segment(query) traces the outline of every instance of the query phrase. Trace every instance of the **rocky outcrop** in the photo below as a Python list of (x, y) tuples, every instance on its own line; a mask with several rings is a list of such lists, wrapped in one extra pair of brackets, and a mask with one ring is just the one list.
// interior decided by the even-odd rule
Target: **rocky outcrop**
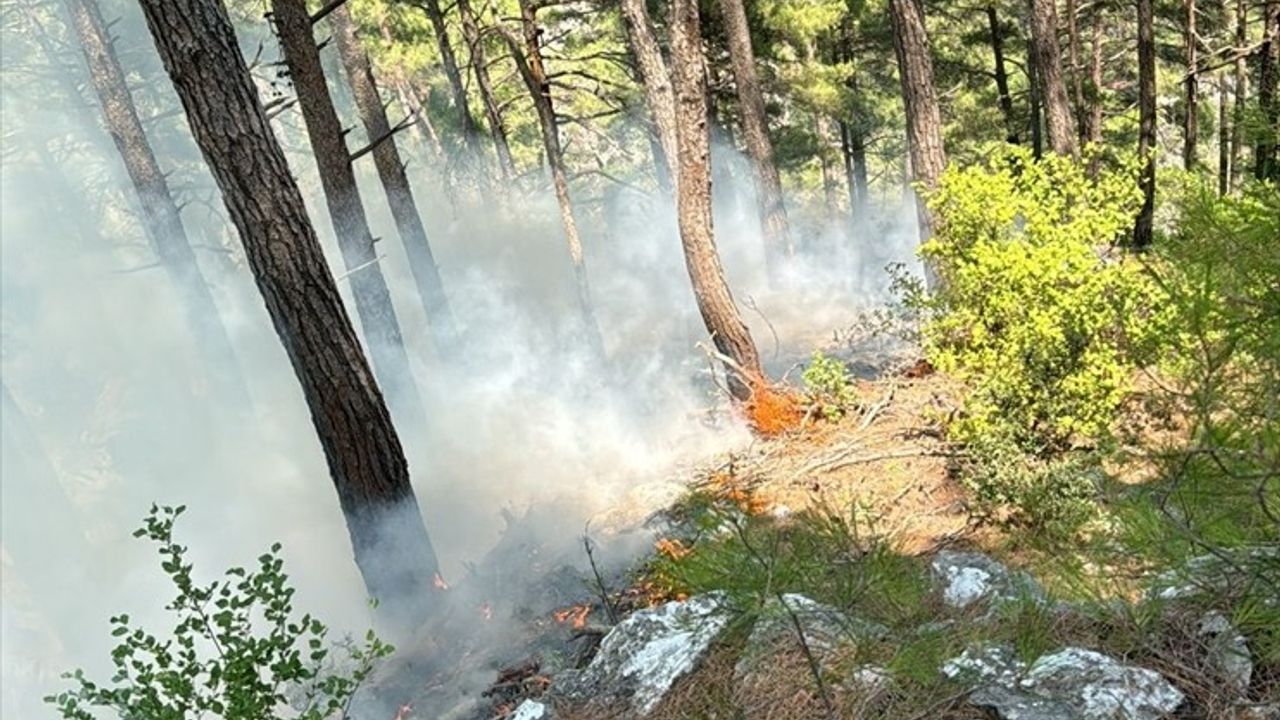
[(1037, 582), (1026, 573), (1011, 570), (997, 561), (981, 553), (942, 550), (931, 561), (931, 570), (945, 603), (954, 609), (964, 609), (981, 602), (992, 605), (1027, 598), (1044, 601), (1044, 592)]
[(887, 635), (888, 629), (878, 624), (859, 619), (799, 594), (786, 594), (765, 604), (754, 626), (735, 669), (738, 679), (761, 669), (769, 657), (780, 650), (791, 648), (801, 649), (800, 636), (824, 673), (842, 648), (864, 641), (878, 639)]

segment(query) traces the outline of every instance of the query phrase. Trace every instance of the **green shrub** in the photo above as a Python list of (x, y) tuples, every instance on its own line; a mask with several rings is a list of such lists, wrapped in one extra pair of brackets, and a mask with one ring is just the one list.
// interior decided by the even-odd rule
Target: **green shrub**
[(802, 378), (808, 390), (809, 401), (825, 419), (834, 420), (843, 416), (857, 401), (856, 390), (846, 364), (817, 350), (813, 355), (810, 363), (802, 373)]
[(1030, 452), (1048, 456), (1078, 443), (1093, 444), (1105, 440), (1134, 370), (1134, 352), (1146, 348), (1163, 327), (1162, 317), (1153, 310), (1154, 287), (1138, 262), (1109, 256), (1108, 245), (1128, 231), (1141, 199), (1132, 164), (1105, 171), (1094, 181), (1087, 176), (1083, 164), (1052, 155), (1035, 162), (1027, 150), (1003, 150), (988, 166), (947, 170), (928, 203), (939, 219), (937, 233), (920, 251), (925, 261), (936, 270), (940, 283), (931, 296), (915, 296), (925, 321), (921, 332), (926, 356), (934, 366), (967, 383), (970, 391), (962, 414), (949, 429), (952, 438), (965, 443), (995, 436)]
[(1054, 538), (1068, 536), (1096, 515), (1101, 472), (1096, 456), (1085, 453), (1069, 453), (1049, 458), (1029, 456), (1011, 442), (985, 437), (971, 442), (967, 459), (960, 464), (958, 475), (962, 485), (967, 489), (979, 515), (1015, 526), (1035, 529), (1038, 533)]
[(110, 655), (116, 671), (107, 686), (89, 680), (80, 669), (63, 676), (75, 682), (75, 688), (45, 699), (67, 720), (93, 720), (99, 716), (92, 708), (108, 710), (123, 720), (185, 720), (199, 718), (254, 720), (281, 717), (314, 720), (345, 718), (349, 702), (378, 661), (393, 650), (370, 632), (363, 644), (342, 643), (345, 657), (337, 660), (326, 642), (327, 626), (309, 615), (296, 617), (291, 603), (295, 591), (288, 583), (277, 544), (259, 558), (256, 571), (233, 567), (219, 580), (202, 586), (193, 579), (193, 567), (187, 560), (187, 548), (173, 541), (173, 524), (185, 507), (153, 507), (143, 526), (133, 534), (158, 544), (162, 569), (178, 593), (166, 608), (178, 618), (170, 637), (163, 639), (131, 624), (128, 614), (111, 617), (112, 636), (121, 639)]

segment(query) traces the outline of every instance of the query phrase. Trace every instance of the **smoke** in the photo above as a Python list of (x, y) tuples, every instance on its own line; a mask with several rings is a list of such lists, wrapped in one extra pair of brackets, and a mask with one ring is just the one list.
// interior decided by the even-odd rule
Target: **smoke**
[[(238, 419), (207, 384), (208, 370), (165, 277), (153, 261), (114, 150), (84, 100), (31, 92), (30, 82), (7, 70), (3, 95), (5, 135), (0, 200), (0, 237), (5, 383), (3, 497), (3, 715), (45, 717), (39, 698), (61, 686), (57, 674), (73, 666), (107, 677), (107, 617), (125, 610), (146, 627), (164, 628), (163, 605), (169, 599), (150, 549), (130, 536), (151, 502), (190, 506), (177, 529), (200, 574), (249, 563), (272, 542), (281, 541), (299, 607), (332, 621), (338, 631), (360, 631), (372, 621), (341, 513), (302, 396), (180, 117), (151, 125), (159, 157), (188, 204), (183, 216), (230, 333), (256, 408), (251, 420)], [(401, 429), (419, 500), (446, 578), (460, 575), (500, 541), (509, 514), (550, 507), (571, 509), (543, 515), (536, 528), (550, 542), (575, 538), (591, 518), (640, 518), (674, 496), (679, 469), (751, 441), (746, 429), (730, 417), (709, 412), (720, 400), (697, 342), (706, 338), (689, 286), (669, 199), (631, 187), (581, 181), (574, 188), (592, 295), (611, 363), (602, 369), (576, 334), (572, 276), (555, 201), (546, 182), (478, 194), (446, 191), (449, 179), (417, 160), (410, 169), (453, 310), (466, 334), (461, 356), (448, 365), (436, 357), (399, 241), (371, 167), (360, 164), (362, 190), (428, 413), (427, 427)], [(768, 286), (747, 161), (727, 147), (715, 148), (716, 235), (730, 284), (772, 373), (779, 373), (885, 295), (887, 262), (910, 262), (914, 239), (912, 208), (889, 207), (852, 237), (841, 217), (801, 238), (804, 251), (779, 289)], [(135, 9), (116, 28), (125, 63), (147, 78), (148, 110), (176, 107)], [(342, 267), (297, 118), (284, 118), (284, 140), (333, 268)], [(84, 83), (79, 57), (72, 66), (46, 66)], [(7, 25), (4, 45), (35, 51)]]

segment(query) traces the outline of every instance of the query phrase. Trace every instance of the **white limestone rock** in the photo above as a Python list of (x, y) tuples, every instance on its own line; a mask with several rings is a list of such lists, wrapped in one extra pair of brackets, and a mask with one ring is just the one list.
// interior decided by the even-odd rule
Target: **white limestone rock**
[(1043, 591), (1035, 580), (1025, 573), (1014, 571), (982, 553), (943, 550), (936, 554), (931, 564), (932, 573), (939, 585), (946, 604), (957, 609), (963, 609), (979, 602), (994, 604), (1017, 600), (1026, 596), (1041, 602), (1045, 599)]

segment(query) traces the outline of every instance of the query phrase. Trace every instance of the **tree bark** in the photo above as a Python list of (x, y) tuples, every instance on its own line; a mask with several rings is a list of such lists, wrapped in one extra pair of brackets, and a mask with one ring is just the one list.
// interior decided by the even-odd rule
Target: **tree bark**
[(1153, 0), (1137, 0), (1137, 43), (1139, 86), (1139, 144), (1138, 151), (1143, 164), (1140, 180), (1144, 198), (1142, 207), (1136, 220), (1133, 235), (1133, 245), (1140, 250), (1148, 247), (1152, 241), (1155, 181), (1156, 123), (1156, 80)]
[(1079, 146), (1087, 142), (1085, 114), (1086, 110), (1082, 56), (1082, 45), (1079, 24), (1079, 9), (1076, 0), (1066, 0), (1067, 27), (1068, 33), (1068, 53), (1075, 126)]
[(994, 5), (987, 5), (985, 11), (987, 16), (992, 48), (994, 59), (994, 78), (997, 88), (999, 105), (1006, 124), (1006, 141), (1015, 145), (1020, 142), (1017, 121), (1014, 114), (1014, 109), (1008, 79), (1004, 55), (1004, 34), (998, 18), (996, 9)]
[(1263, 7), (1264, 19), (1263, 25), (1264, 41), (1258, 51), (1259, 69), (1258, 106), (1265, 125), (1258, 132), (1258, 139), (1255, 143), (1254, 175), (1257, 180), (1280, 180), (1280, 160), (1277, 156), (1277, 136), (1280, 132), (1280, 101), (1277, 97), (1277, 76), (1280, 72), (1280, 0), (1267, 0)]
[(1027, 54), (1028, 60), (1026, 67), (1028, 82), (1028, 89), (1031, 138), (1032, 142), (1033, 156), (1038, 160), (1043, 156), (1043, 99), (1037, 64), (1034, 58), (1035, 53), (1034, 45), (1029, 37), (1027, 43)]
[(1225, 73), (1220, 71), (1217, 75), (1216, 82), (1218, 94), (1218, 118), (1219, 122), (1218, 145), (1218, 188), (1220, 196), (1224, 196), (1230, 192), (1231, 183), (1230, 122), (1227, 100), (1228, 95), (1226, 77)]
[[(1102, 102), (1102, 86), (1103, 82), (1102, 61), (1103, 17), (1101, 3), (1096, 2), (1091, 9), (1091, 32), (1089, 81), (1087, 91), (1087, 109), (1084, 113), (1085, 128), (1083, 132), (1085, 144), (1099, 145), (1102, 140), (1103, 107)], [(1096, 177), (1100, 168), (1099, 157), (1096, 153), (1090, 158), (1089, 171), (1091, 177)]]
[(574, 276), (577, 303), (583, 333), (590, 350), (599, 360), (606, 357), (591, 298), (582, 245), (573, 209), (556, 116), (540, 44), (540, 32), (536, 18), (536, 9), (529, 0), (520, 0), (522, 37), (518, 39), (502, 25), (499, 30), (508, 45), (519, 74), (523, 78), (539, 119), (545, 154), (559, 208)]
[(778, 279), (782, 265), (794, 255), (795, 249), (783, 196), (780, 177), (775, 161), (773, 147), (768, 131), (765, 106), (743, 0), (719, 0), (741, 115), (743, 135), (748, 154), (752, 162), (767, 262), (771, 277)]
[(209, 366), (216, 393), (246, 411), (252, 404), (230, 340), (211, 291), (200, 269), (181, 218), (180, 212), (144, 130), (96, 0), (66, 0), (73, 27), (82, 50), (94, 91), (99, 101), (103, 121), (121, 158), (141, 206), (143, 224), (160, 265), (177, 293), (188, 321)]
[(480, 129), (470, 111), (468, 96), (448, 34), (448, 30), (444, 15), (438, 0), (420, 0), (417, 4), (427, 16), (434, 33), (444, 72), (452, 93), (454, 107), (459, 116), (464, 149), (475, 156), (465, 159), (465, 165), (471, 166), (479, 160), (477, 139)]
[(1041, 90), (1040, 95), (1043, 105), (1046, 129), (1050, 147), (1055, 153), (1066, 156), (1075, 156), (1078, 152), (1070, 107), (1062, 76), (1060, 52), (1057, 34), (1056, 0), (1029, 0), (1031, 12), (1031, 34), (1036, 75)]
[(855, 223), (861, 222), (867, 209), (869, 200), (865, 140), (861, 128), (855, 118), (853, 122), (840, 121), (841, 137), (845, 160), (846, 180), (849, 193), (851, 210)]
[(425, 416), (388, 287), (384, 277), (355, 177), (343, 129), (329, 93), (305, 0), (273, 0), (274, 18), (286, 65), (293, 84), (317, 166), (325, 199), (353, 292), (356, 308), (375, 369), (399, 418), (415, 429), (425, 426)]
[(1184, 134), (1183, 155), (1184, 168), (1191, 171), (1197, 163), (1198, 125), (1198, 105), (1199, 97), (1196, 22), (1196, 7), (1195, 0), (1184, 0), (1184, 55), (1187, 72), (1184, 88), (1184, 115), (1183, 130)]
[(356, 560), (370, 594), (379, 601), (378, 611), (387, 620), (410, 625), (422, 618), (430, 605), (438, 564), (412, 489), (407, 465), (394, 425), (358, 341), (305, 210), (303, 200), (256, 93), (225, 8), (218, 0), (139, 0), (151, 33), (184, 107), (195, 139), (219, 186), (228, 213), (240, 235), (248, 261), (271, 318), (302, 387), (346, 519)]
[(369, 143), (378, 143), (371, 152), (418, 291), (437, 350), (442, 356), (450, 356), (456, 349), (458, 335), (447, 297), (413, 193), (372, 70), (368, 56), (356, 35), (356, 28), (348, 7), (344, 5), (331, 13), (335, 40)]
[(933, 78), (932, 64), (922, 5), (919, 0), (888, 0), (896, 54), (906, 114), (911, 176), (918, 187), (916, 203), (921, 242), (931, 237), (934, 222), (922, 195), (935, 188), (946, 165), (946, 158), (942, 140), (940, 113)]
[(1243, 128), (1246, 112), (1249, 80), (1246, 56), (1244, 51), (1248, 41), (1248, 0), (1236, 0), (1235, 17), (1234, 103), (1231, 134), (1232, 187), (1236, 185), (1243, 176), (1242, 169)]
[[(621, 9), (629, 45), (634, 58), (637, 78), (644, 92), (654, 134), (657, 139), (668, 178), (675, 179), (678, 156), (675, 125), (675, 102), (669, 73), (661, 52), (644, 0), (621, 0)], [(661, 178), (665, 175), (660, 168), (657, 176)]]
[(676, 104), (678, 158), (677, 205), (680, 234), (687, 267), (700, 313), (717, 349), (732, 361), (725, 369), (731, 394), (738, 401), (750, 399), (753, 388), (763, 377), (757, 349), (737, 309), (722, 269), (714, 238), (711, 198), (710, 140), (706, 100), (706, 80), (702, 53), (701, 24), (697, 0), (674, 0), (671, 26), (673, 79)]
[(495, 95), (488, 69), (488, 63), (483, 40), (475, 13), (468, 0), (457, 0), (464, 37), (467, 43), (472, 69), (475, 76), (498, 159), (500, 172), (505, 180), (511, 180), (516, 174), (505, 127), (500, 108)]

